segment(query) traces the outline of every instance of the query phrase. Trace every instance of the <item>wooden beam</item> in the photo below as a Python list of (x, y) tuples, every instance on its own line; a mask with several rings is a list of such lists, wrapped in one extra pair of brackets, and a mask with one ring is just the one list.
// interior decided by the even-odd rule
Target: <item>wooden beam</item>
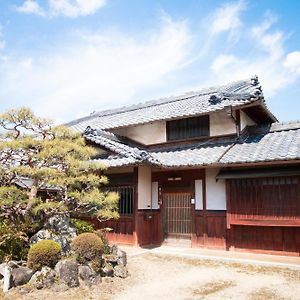
[(230, 225), (252, 226), (259, 226), (286, 227), (300, 227), (300, 218), (298, 219), (288, 219), (284, 220), (274, 219), (275, 220), (267, 219), (262, 220), (260, 219), (239, 219), (235, 217), (236, 218), (231, 218), (229, 222)]

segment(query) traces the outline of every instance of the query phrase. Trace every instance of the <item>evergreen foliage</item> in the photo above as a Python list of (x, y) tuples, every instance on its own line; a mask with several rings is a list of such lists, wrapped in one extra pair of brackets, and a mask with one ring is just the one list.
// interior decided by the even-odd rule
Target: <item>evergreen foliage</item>
[(73, 219), (72, 217), (71, 222), (75, 227), (78, 235), (79, 234), (87, 232), (93, 232), (94, 230), (94, 226), (90, 223), (86, 221), (74, 218)]
[(104, 166), (89, 161), (96, 153), (93, 147), (87, 146), (81, 135), (64, 126), (54, 126), (51, 121), (37, 117), (27, 108), (10, 110), (0, 115), (0, 219), (14, 226), (28, 237), (35, 233), (37, 228), (41, 228), (45, 221), (53, 215), (68, 213), (73, 218), (85, 216), (95, 217), (101, 220), (118, 217), (118, 195), (113, 192), (101, 191), (102, 186), (109, 181), (102, 173)]

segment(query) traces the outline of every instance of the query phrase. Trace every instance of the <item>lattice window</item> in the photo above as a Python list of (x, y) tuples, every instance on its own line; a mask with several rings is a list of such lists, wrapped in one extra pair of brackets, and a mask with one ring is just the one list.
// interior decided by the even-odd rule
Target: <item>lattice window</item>
[(113, 191), (118, 193), (120, 197), (119, 202), (119, 214), (122, 215), (132, 215), (134, 210), (134, 187), (132, 186), (116, 186), (108, 188), (110, 189), (108, 190)]
[(172, 140), (177, 140), (195, 138), (200, 137), (209, 136), (209, 117), (210, 116), (206, 115), (205, 116), (195, 117), (182, 119), (178, 120), (168, 121), (167, 124), (167, 139), (171, 141)]

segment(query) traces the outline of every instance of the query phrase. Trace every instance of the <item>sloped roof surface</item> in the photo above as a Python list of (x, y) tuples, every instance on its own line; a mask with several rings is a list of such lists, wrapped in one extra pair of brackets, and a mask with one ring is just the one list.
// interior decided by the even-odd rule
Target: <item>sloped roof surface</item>
[[(97, 159), (110, 167), (133, 165), (144, 163), (152, 164), (162, 167), (175, 167), (202, 166), (217, 165), (221, 166), (233, 164), (293, 160), (300, 160), (300, 122), (294, 122), (292, 123), (276, 123), (268, 127), (253, 127), (241, 137), (230, 139), (211, 139), (207, 141), (183, 146), (171, 146), (149, 151), (126, 145), (126, 147), (120, 142), (115, 142), (113, 151), (117, 155), (111, 155), (103, 159)], [(90, 133), (86, 138), (93, 141), (104, 148), (111, 149), (107, 141), (102, 138), (96, 137)], [(100, 131), (94, 131), (94, 135), (101, 135)]]
[(265, 133), (251, 134), (244, 140), (234, 145), (222, 158), (219, 162), (224, 164), (239, 163), (266, 162), (271, 161), (294, 160), (300, 159), (300, 125), (299, 121), (294, 123), (280, 124), (276, 124), (271, 127), (269, 132)]
[(92, 128), (105, 130), (134, 125), (147, 123), (155, 121), (198, 115), (220, 110), (228, 106), (239, 106), (251, 103), (258, 100), (264, 100), (261, 88), (256, 77), (248, 80), (237, 81), (226, 85), (204, 89), (197, 92), (193, 92), (179, 96), (175, 96), (147, 102), (118, 109), (96, 112), (87, 117), (75, 120), (65, 125), (83, 133), (87, 126), (91, 126)]

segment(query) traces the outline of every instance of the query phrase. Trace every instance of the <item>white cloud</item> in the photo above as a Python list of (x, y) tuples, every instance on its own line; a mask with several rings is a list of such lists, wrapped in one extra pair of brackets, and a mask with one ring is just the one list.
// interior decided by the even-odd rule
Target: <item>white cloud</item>
[(211, 30), (213, 34), (233, 30), (242, 26), (242, 22), (240, 18), (240, 14), (245, 8), (245, 6), (244, 1), (237, 1), (239, 2), (234, 2), (225, 4), (216, 10), (214, 14), (212, 15), (212, 19)]
[(0, 101), (10, 98), (11, 105), (17, 106), (18, 100), (29, 104), (41, 115), (49, 116), (59, 121), (70, 119), (87, 114), (96, 109), (124, 105), (128, 103), (138, 91), (155, 86), (159, 86), (167, 74), (180, 68), (189, 54), (189, 47), (190, 37), (185, 22), (176, 23), (169, 19), (165, 19), (158, 30), (154, 30), (146, 39), (135, 39), (119, 32), (105, 32), (89, 34), (83, 34), (77, 42), (67, 47), (56, 48), (55, 54), (51, 51), (33, 59), (20, 59), (3, 63), (0, 73)]
[(30, 14), (34, 14), (45, 17), (46, 16), (50, 17), (57, 16), (63, 16), (75, 18), (74, 17), (91, 15), (95, 13), (106, 4), (106, 0), (48, 0), (48, 8), (42, 8), (37, 0), (25, 0), (22, 5), (16, 8), (19, 12)]
[(101, 8), (105, 5), (105, 0), (72, 0), (74, 1), (66, 0), (49, 0), (49, 4), (50, 14), (53, 15), (64, 15), (69, 17), (73, 17), (89, 15), (96, 13), (97, 10)]
[(293, 51), (295, 52), (288, 53), (284, 62), (283, 65), (291, 71), (291, 72), (296, 73), (300, 75), (300, 51)]
[(16, 7), (16, 10), (19, 12), (29, 14), (34, 14), (42, 16), (44, 16), (46, 15), (44, 10), (40, 7), (39, 3), (35, 0), (25, 0), (21, 6)]
[(297, 79), (297, 74), (300, 74), (300, 52), (287, 53), (284, 49), (284, 43), (286, 34), (282, 31), (272, 29), (277, 19), (268, 13), (262, 23), (251, 28), (249, 33), (246, 28), (243, 33), (248, 40), (250, 46), (247, 52), (239, 54), (226, 53), (219, 53), (213, 60), (210, 66), (212, 73), (208, 81), (223, 82), (225, 77), (226, 81), (233, 80), (237, 80), (243, 78), (248, 78), (254, 74), (258, 75), (265, 93), (266, 97), (272, 96), (292, 83)]
[(276, 60), (283, 56), (284, 51), (283, 48), (284, 36), (284, 32), (277, 30), (273, 32), (269, 32), (272, 26), (277, 22), (277, 18), (269, 13), (267, 13), (264, 21), (260, 25), (252, 27), (252, 34), (258, 46), (269, 54), (272, 60)]
[(234, 64), (238, 62), (238, 60), (234, 55), (230, 55), (222, 54), (218, 56), (217, 56), (213, 62), (211, 66), (211, 69), (215, 72), (219, 72), (219, 71), (229, 67)]

